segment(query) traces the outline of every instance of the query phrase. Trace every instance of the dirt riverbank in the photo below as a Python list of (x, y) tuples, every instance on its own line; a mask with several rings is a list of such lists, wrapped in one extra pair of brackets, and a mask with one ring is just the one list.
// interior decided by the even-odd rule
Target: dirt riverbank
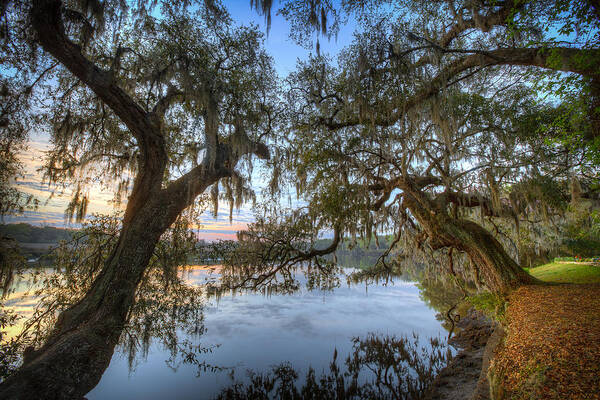
[(494, 350), (503, 335), (503, 331), (501, 327), (482, 313), (472, 309), (456, 324), (457, 332), (449, 341), (452, 346), (456, 347), (459, 351), (449, 364), (437, 376), (432, 388), (426, 399), (431, 400), (463, 400), (467, 399), (478, 400), (489, 399), (489, 384), (487, 378), (487, 370)]

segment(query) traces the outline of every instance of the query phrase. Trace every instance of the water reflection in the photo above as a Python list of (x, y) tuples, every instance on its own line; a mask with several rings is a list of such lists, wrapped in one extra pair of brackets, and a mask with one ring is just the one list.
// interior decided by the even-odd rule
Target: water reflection
[[(228, 369), (223, 371), (206, 371), (186, 362), (184, 354), (173, 359), (165, 347), (155, 342), (149, 350), (147, 360), (138, 364), (136, 370), (130, 373), (126, 360), (120, 352), (116, 354), (98, 386), (86, 396), (90, 399), (112, 398), (161, 398), (168, 395), (175, 386), (179, 398), (212, 398), (231, 383), (229, 375), (233, 370), (238, 378), (244, 377), (246, 369), (258, 372), (270, 371), (274, 365), (289, 362), (302, 377), (311, 365), (320, 374), (323, 370), (327, 370), (335, 347), (342, 358), (351, 353), (353, 337), (366, 337), (370, 331), (385, 335), (418, 333), (423, 337), (438, 336), (441, 329), (434, 313), (419, 299), (419, 291), (414, 283), (399, 281), (386, 285), (342, 285), (332, 291), (326, 290), (305, 290), (306, 277), (300, 273), (297, 277), (300, 289), (292, 295), (273, 295), (269, 297), (254, 293), (238, 293), (207, 301), (204, 307), (204, 335), (196, 337), (184, 335), (190, 345), (211, 348), (211, 352), (203, 355), (202, 360), (208, 365)], [(201, 284), (207, 279), (206, 269), (192, 269), (184, 275), (187, 282)], [(168, 366), (177, 365), (176, 373)], [(171, 364), (164, 364), (168, 358)]]
[(248, 372), (249, 382), (245, 384), (239, 381), (224, 389), (218, 396), (220, 400), (249, 399), (268, 399), (272, 398), (285, 399), (385, 399), (410, 400), (425, 398), (437, 374), (449, 361), (451, 353), (443, 343), (436, 339), (431, 339), (426, 346), (421, 346), (418, 336), (400, 337), (369, 334), (365, 339), (354, 338), (352, 350), (341, 369), (337, 359), (337, 350), (334, 350), (333, 359), (329, 365), (329, 370), (318, 375), (310, 367), (303, 380), (299, 380), (300, 374), (288, 363), (283, 363), (274, 367), (268, 373), (257, 373), (253, 371)]
[(40, 272), (33, 270), (29, 270), (14, 276), (11, 283), (10, 288), (7, 292), (3, 301), (4, 312), (14, 313), (20, 316), (16, 323), (6, 327), (4, 331), (7, 339), (15, 337), (22, 331), (25, 321), (31, 318), (38, 300), (38, 297), (35, 292), (42, 287), (38, 278)]
[[(86, 397), (90, 399), (126, 398), (131, 399), (160, 399), (177, 394), (177, 399), (196, 399), (213, 398), (232, 385), (232, 375), (241, 389), (252, 382), (246, 371), (251, 370), (265, 378), (274, 367), (287, 362), (299, 377), (298, 384), (303, 385), (310, 367), (314, 369), (317, 381), (331, 372), (330, 366), (335, 348), (341, 361), (351, 355), (357, 343), (353, 338), (368, 338), (373, 331), (379, 339), (391, 335), (410, 337), (414, 331), (428, 344), (428, 338), (439, 336), (443, 331), (434, 311), (421, 299), (419, 289), (415, 283), (395, 279), (367, 285), (360, 283), (346, 284), (345, 278), (332, 290), (307, 290), (306, 285), (311, 278), (301, 273), (296, 274), (299, 289), (292, 294), (265, 296), (259, 293), (237, 292), (215, 298), (200, 290), (215, 277), (205, 268), (188, 268), (181, 276), (191, 292), (162, 290), (158, 282), (140, 296), (145, 301), (137, 303), (132, 311), (129, 325), (125, 331), (109, 366), (99, 383)], [(348, 366), (340, 362), (341, 373), (348, 370)], [(13, 307), (32, 307), (16, 302)]]

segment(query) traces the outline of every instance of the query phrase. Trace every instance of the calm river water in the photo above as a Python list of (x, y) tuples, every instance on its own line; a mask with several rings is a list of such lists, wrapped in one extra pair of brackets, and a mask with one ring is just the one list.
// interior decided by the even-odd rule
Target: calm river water
[[(370, 332), (386, 335), (411, 335), (416, 331), (425, 343), (428, 337), (445, 336), (445, 332), (435, 317), (436, 311), (428, 307), (421, 298), (415, 283), (398, 279), (386, 284), (354, 285), (349, 287), (343, 279), (341, 286), (331, 291), (308, 291), (304, 288), (291, 295), (236, 294), (207, 300), (203, 306), (205, 332), (197, 336), (179, 332), (179, 339), (206, 348), (212, 348), (211, 352), (199, 354), (197, 358), (210, 365), (226, 369), (219, 371), (199, 370), (196, 365), (184, 362), (180, 354), (173, 354), (169, 348), (157, 340), (151, 340), (147, 355), (137, 355), (131, 369), (128, 353), (123, 347), (118, 347), (98, 386), (87, 395), (87, 399), (211, 399), (232, 382), (230, 376), (233, 369), (236, 379), (244, 379), (247, 370), (266, 373), (272, 366), (288, 361), (302, 377), (310, 365), (318, 374), (329, 366), (335, 348), (342, 363), (351, 350), (353, 337), (364, 337)], [(27, 287), (25, 282), (16, 282), (17, 293), (12, 294), (6, 306), (15, 307), (24, 315), (29, 314), (36, 298), (18, 296)], [(205, 270), (192, 268), (183, 275), (190, 284), (204, 283)]]

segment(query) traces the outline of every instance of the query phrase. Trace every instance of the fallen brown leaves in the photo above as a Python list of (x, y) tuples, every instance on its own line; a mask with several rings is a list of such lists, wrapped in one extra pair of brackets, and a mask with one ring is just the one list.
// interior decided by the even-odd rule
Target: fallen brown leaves
[(508, 333), (504, 344), (497, 353), (492, 365), (500, 377), (499, 386), (499, 394), (505, 399), (600, 399), (600, 284), (585, 285), (535, 286), (521, 287), (510, 296), (507, 312)]

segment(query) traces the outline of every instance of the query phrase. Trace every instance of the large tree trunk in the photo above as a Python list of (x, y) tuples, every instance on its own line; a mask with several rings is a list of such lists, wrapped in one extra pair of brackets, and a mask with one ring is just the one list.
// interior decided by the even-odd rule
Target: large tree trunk
[[(66, 399), (81, 398), (97, 384), (108, 365), (127, 319), (129, 311), (135, 299), (136, 291), (159, 239), (186, 207), (209, 186), (224, 177), (231, 175), (240, 156), (253, 153), (265, 159), (270, 156), (265, 145), (244, 137), (245, 146), (234, 153), (228, 144), (219, 143), (217, 103), (211, 108), (210, 123), (206, 122), (205, 136), (208, 149), (205, 161), (163, 189), (163, 182), (168, 162), (166, 139), (162, 131), (164, 106), (148, 111), (134, 100), (117, 82), (110, 71), (99, 68), (81, 52), (81, 47), (72, 41), (67, 34), (62, 18), (63, 4), (61, 0), (33, 0), (31, 4), (30, 17), (31, 25), (41, 46), (101, 99), (129, 129), (140, 149), (138, 171), (125, 213), (118, 243), (86, 295), (75, 305), (61, 314), (49, 338), (40, 349), (26, 352), (22, 367), (0, 385), (0, 399)], [(159, 101), (157, 106), (169, 101), (165, 96)]]
[[(187, 176), (151, 196), (145, 196), (148, 200), (137, 209), (139, 202), (131, 202), (126, 213), (130, 217), (124, 221), (117, 245), (90, 289), (80, 301), (59, 315), (56, 326), (45, 344), (40, 349), (26, 353), (22, 367), (0, 384), (0, 399), (80, 399), (98, 384), (111, 359), (116, 345), (126, 323), (129, 311), (134, 302), (137, 288), (143, 276), (160, 236), (170, 227), (182, 210), (192, 202), (198, 193), (202, 193), (207, 187), (228, 174), (230, 170), (222, 169), (198, 169), (196, 173)], [(194, 179), (193, 185), (188, 181)]]
[(466, 253), (469, 257), (475, 270), (476, 279), (485, 285), (489, 290), (499, 293), (505, 293), (521, 285), (539, 283), (539, 281), (528, 274), (510, 257), (500, 242), (485, 229), (475, 222), (464, 219), (450, 217), (445, 210), (441, 210), (425, 197), (418, 194), (413, 196), (406, 194), (405, 203), (427, 233), (431, 247), (435, 249), (450, 247)]
[(492, 292), (505, 293), (521, 285), (528, 284), (535, 284), (537, 280), (524, 271), (508, 254), (500, 242), (485, 229), (475, 222), (463, 219), (451, 220), (451, 218), (434, 239), (432, 243), (438, 242), (438, 245), (450, 246), (466, 253), (471, 260), (477, 280), (481, 281)]
[(163, 218), (156, 218), (165, 208), (164, 201), (153, 201), (138, 211), (128, 224), (123, 226), (118, 243), (93, 285), (81, 301), (62, 313), (50, 337), (43, 347), (27, 355), (21, 368), (0, 386), (0, 398), (13, 399), (44, 399), (59, 398), (64, 399), (81, 398), (96, 386), (109, 363), (126, 321), (129, 310), (133, 303), (137, 287), (144, 273), (159, 237), (171, 225)]

